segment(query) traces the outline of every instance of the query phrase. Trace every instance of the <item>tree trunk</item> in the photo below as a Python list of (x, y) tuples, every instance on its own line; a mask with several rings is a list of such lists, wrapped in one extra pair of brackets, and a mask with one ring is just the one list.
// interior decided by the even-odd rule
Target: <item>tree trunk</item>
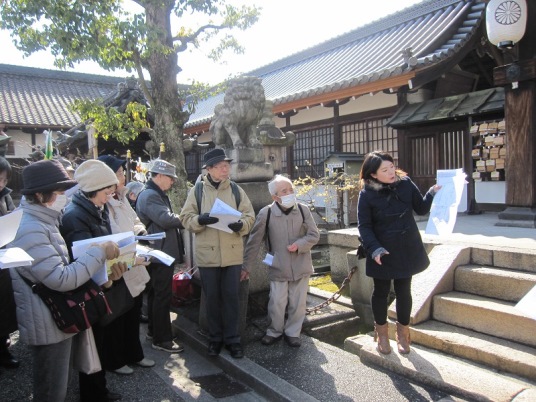
[(171, 197), (176, 212), (184, 203), (187, 193), (187, 178), (183, 146), (183, 127), (188, 119), (188, 114), (182, 111), (178, 93), (177, 76), (178, 69), (177, 62), (177, 55), (173, 49), (170, 19), (173, 1), (165, 1), (161, 2), (146, 2), (146, 22), (150, 32), (161, 32), (149, 46), (154, 46), (163, 51), (153, 51), (147, 61), (147, 69), (150, 75), (153, 103), (152, 108), (154, 112), (154, 126), (153, 139), (158, 146), (162, 141), (165, 145), (165, 159), (176, 166), (178, 178), (175, 191), (176, 197)]

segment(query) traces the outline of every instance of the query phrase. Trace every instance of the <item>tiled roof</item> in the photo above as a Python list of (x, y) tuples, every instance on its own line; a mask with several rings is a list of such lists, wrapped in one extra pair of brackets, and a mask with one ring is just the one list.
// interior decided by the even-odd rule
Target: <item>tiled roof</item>
[[(245, 74), (260, 77), (265, 91), (266, 98), (274, 102), (274, 109), (281, 108), (287, 103), (337, 91), (346, 88), (352, 88), (377, 81), (386, 80), (412, 72), (416, 75), (433, 67), (441, 64), (462, 51), (466, 43), (472, 38), (484, 17), (485, 3), (477, 0), (428, 0), (320, 44)], [(209, 122), (213, 114), (214, 107), (224, 99), (222, 94), (200, 102), (185, 127), (194, 127)], [(411, 47), (412, 61), (409, 65), (401, 52)]]
[(90, 99), (105, 98), (115, 91), (118, 83), (124, 82), (125, 78), (86, 74), (0, 64), (0, 124), (24, 127), (41, 127), (59, 129), (69, 128), (79, 123), (80, 119), (78, 115), (69, 111), (68, 106), (76, 99)]

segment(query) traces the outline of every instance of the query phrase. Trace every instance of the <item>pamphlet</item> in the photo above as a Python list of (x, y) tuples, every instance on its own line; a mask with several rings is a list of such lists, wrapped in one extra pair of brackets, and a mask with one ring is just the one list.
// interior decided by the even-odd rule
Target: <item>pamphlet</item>
[(454, 169), (450, 170), (438, 170), (436, 180), (437, 184), (443, 187), (438, 191), (434, 197), (432, 204), (428, 222), (425, 231), (426, 234), (439, 235), (447, 235), (452, 234), (456, 220), (458, 207), (459, 206), (466, 181), (466, 175), (462, 169)]
[(273, 260), (274, 256), (272, 254), (268, 253), (267, 253), (263, 261), (261, 262), (269, 266), (272, 266), (273, 262)]
[(145, 240), (150, 241), (164, 239), (166, 236), (165, 232), (158, 232), (160, 233), (156, 233), (144, 235), (139, 235), (135, 236), (135, 240)]
[[(15, 239), (23, 213), (23, 209), (17, 209), (6, 215), (0, 217), (0, 226), (2, 229), (0, 232), (0, 248), (11, 242)], [(13, 247), (0, 250), (0, 269), (4, 269), (22, 266), (26, 266), (31, 265), (34, 259), (22, 249), (17, 247)]]
[(121, 233), (87, 239), (73, 242), (72, 250), (73, 258), (76, 259), (85, 253), (85, 252), (91, 245), (103, 243), (107, 241), (111, 241), (116, 242), (120, 250), (120, 256), (116, 259), (107, 261), (103, 267), (92, 278), (98, 285), (102, 285), (108, 281), (108, 276), (111, 272), (110, 269), (114, 262), (120, 261), (122, 262), (126, 262), (130, 269), (134, 263), (135, 258), (136, 242), (135, 237), (133, 232), (123, 232)]
[(174, 262), (175, 258), (160, 250), (156, 250), (137, 244), (136, 249), (137, 255), (145, 257), (149, 256), (158, 260), (166, 265), (170, 266)]
[(217, 223), (208, 225), (207, 226), (229, 233), (233, 233), (233, 231), (227, 226), (231, 223), (237, 222), (242, 217), (242, 213), (231, 207), (229, 205), (217, 198), (210, 212), (210, 216), (219, 218), (219, 220)]

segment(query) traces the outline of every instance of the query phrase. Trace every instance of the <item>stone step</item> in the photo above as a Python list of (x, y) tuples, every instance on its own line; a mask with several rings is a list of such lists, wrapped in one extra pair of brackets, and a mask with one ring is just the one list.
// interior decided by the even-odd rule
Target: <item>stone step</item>
[(454, 326), (434, 320), (430, 320), (410, 327), (412, 342), (478, 363), (483, 364), (498, 371), (517, 375), (536, 382), (536, 348), (524, 345), (493, 336)]
[(491, 266), (516, 270), (520, 271), (536, 273), (536, 250), (531, 250), (515, 251), (499, 249), (488, 250), (482, 249), (473, 249), (471, 253), (471, 259), (474, 264), (480, 264), (484, 266)]
[(319, 265), (313, 266), (314, 273), (317, 274), (330, 272), (330, 264), (321, 264), (323, 265)]
[(421, 383), (430, 385), (449, 393), (471, 401), (519, 402), (534, 401), (536, 397), (536, 382), (528, 381), (513, 375), (501, 373), (478, 364), (456, 357), (446, 355), (420, 345), (412, 344), (410, 353), (406, 355), (398, 354), (395, 341), (390, 340), (392, 351), (389, 355), (383, 355), (376, 350), (376, 344), (371, 336), (365, 335), (359, 335), (345, 340), (345, 350), (359, 355), (362, 362), (369, 365), (377, 366)]
[(454, 291), (434, 296), (433, 303), (433, 319), (460, 327), (465, 328), (531, 346), (536, 346), (535, 328), (536, 328), (534, 320), (526, 317), (513, 307), (515, 303)]
[(311, 249), (311, 257), (313, 260), (320, 259), (322, 256), (322, 250), (317, 250), (313, 249), (312, 251)]
[(513, 302), (517, 302), (536, 285), (536, 273), (522, 272), (508, 269), (491, 267), (474, 265), (467, 265), (456, 268), (454, 290)]

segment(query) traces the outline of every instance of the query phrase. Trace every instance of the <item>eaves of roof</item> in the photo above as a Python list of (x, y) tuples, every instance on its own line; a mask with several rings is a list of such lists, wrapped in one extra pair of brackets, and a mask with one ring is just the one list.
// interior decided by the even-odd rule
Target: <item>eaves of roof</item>
[(419, 103), (403, 105), (386, 124), (395, 128), (402, 128), (415, 125), (437, 121), (457, 118), (467, 116), (480, 115), (504, 110), (504, 103), (505, 97), (504, 88), (499, 87), (465, 94), (435, 99)]
[[(484, 16), (485, 2), (477, 0), (428, 0), (308, 49), (247, 73), (261, 78), (266, 97), (274, 103), (274, 113), (282, 113), (320, 104), (390, 89), (394, 90), (405, 85), (414, 86), (420, 76), (430, 69), (434, 69), (434, 76), (426, 76), (427, 81), (437, 77), (443, 64), (447, 65), (449, 60), (469, 51), (466, 46), (474, 36)], [(185, 126), (185, 133), (194, 133), (209, 123), (216, 105), (222, 102), (223, 96), (219, 95), (200, 102), (196, 105), (196, 111)]]
[(0, 64), (0, 124), (5, 125), (33, 128), (45, 127), (55, 129), (62, 129), (72, 127), (80, 122), (80, 117), (69, 110), (69, 105), (77, 99), (105, 99), (117, 88), (117, 84), (126, 81), (123, 78), (43, 69)]

